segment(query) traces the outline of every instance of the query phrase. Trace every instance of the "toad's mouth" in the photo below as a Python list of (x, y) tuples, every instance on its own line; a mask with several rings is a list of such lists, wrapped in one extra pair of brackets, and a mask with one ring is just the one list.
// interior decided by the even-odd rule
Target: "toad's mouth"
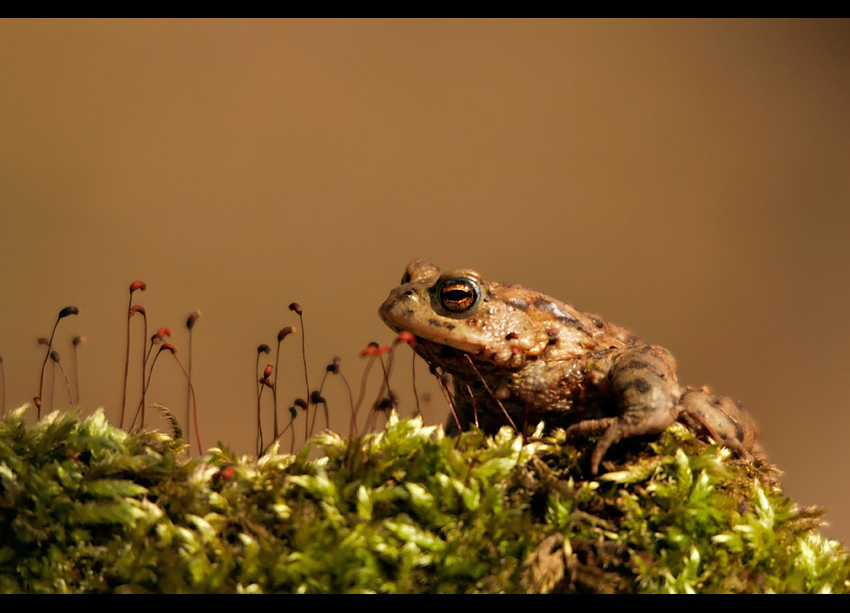
[(444, 330), (432, 330), (428, 328), (421, 328), (417, 330), (413, 327), (408, 326), (405, 328), (415, 336), (417, 344), (428, 346), (431, 352), (434, 353), (444, 348), (458, 354), (468, 354), (475, 357), (485, 351), (485, 347), (480, 343), (475, 342), (475, 339), (466, 339), (454, 337), (450, 334), (451, 330), (447, 332)]

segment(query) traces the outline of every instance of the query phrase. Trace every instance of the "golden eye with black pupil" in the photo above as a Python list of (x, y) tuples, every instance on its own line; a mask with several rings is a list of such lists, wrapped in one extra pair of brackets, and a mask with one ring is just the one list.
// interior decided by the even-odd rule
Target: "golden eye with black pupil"
[(439, 291), (439, 297), (441, 305), (449, 311), (459, 313), (467, 310), (473, 306), (478, 300), (478, 291), (476, 286), (467, 279), (459, 278), (461, 279), (450, 279), (444, 282)]

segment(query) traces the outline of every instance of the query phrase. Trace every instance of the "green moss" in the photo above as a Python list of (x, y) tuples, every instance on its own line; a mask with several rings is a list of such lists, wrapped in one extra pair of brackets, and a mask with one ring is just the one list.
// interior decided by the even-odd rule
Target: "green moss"
[(27, 430), (21, 408), (0, 424), (0, 592), (21, 592), (850, 592), (850, 556), (839, 543), (819, 537), (819, 510), (798, 509), (783, 493), (768, 463), (733, 460), (726, 449), (701, 442), (676, 424), (660, 437), (626, 441), (609, 453), (608, 473), (589, 481), (586, 470), (590, 441), (565, 442), (562, 430), (524, 445), (507, 427), (493, 438), (472, 430), (455, 439), (418, 421), (392, 419), (383, 432), (350, 441), (328, 433), (310, 442), (323, 456), (305, 448), (295, 456), (278, 454), (275, 448), (258, 460), (237, 456), (222, 446), (195, 460), (182, 460), (183, 443), (153, 431), (129, 434), (108, 425), (100, 412), (86, 419), (54, 413)]

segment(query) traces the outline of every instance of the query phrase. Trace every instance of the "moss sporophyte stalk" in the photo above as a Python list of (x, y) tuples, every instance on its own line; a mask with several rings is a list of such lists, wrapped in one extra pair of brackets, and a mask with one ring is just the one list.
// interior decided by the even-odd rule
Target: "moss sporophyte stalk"
[(781, 489), (774, 468), (762, 460), (745, 461), (734, 457), (728, 448), (700, 441), (681, 424), (672, 425), (651, 443), (631, 438), (611, 452), (611, 471), (591, 479), (587, 469), (591, 445), (573, 446), (562, 430), (529, 432), (527, 441), (507, 427), (490, 437), (474, 427), (452, 439), (439, 427), (424, 427), (420, 419), (398, 419), (393, 411), (383, 431), (347, 439), (330, 432), (314, 437), (298, 454), (281, 454), (276, 443), (259, 458), (236, 455), (221, 445), (196, 458), (186, 459), (184, 441), (153, 431), (127, 432), (109, 425), (101, 411), (81, 420), (74, 412), (50, 414), (28, 429), (22, 407), (0, 422), (0, 592), (446, 592), (849, 592), (850, 557), (838, 542), (823, 539), (817, 531), (821, 511), (797, 508)]

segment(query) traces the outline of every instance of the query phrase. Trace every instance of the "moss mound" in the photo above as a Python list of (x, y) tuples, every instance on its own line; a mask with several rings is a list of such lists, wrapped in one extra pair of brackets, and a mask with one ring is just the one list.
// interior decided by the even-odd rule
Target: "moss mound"
[(184, 460), (184, 442), (153, 431), (130, 434), (109, 425), (100, 411), (86, 419), (55, 412), (28, 429), (21, 408), (0, 423), (0, 592), (835, 592), (850, 592), (850, 557), (840, 543), (823, 539), (817, 531), (821, 511), (797, 508), (783, 493), (770, 464), (733, 460), (726, 449), (697, 440), (678, 424), (657, 438), (629, 440), (609, 453), (608, 472), (594, 481), (586, 477), (588, 442), (565, 443), (562, 430), (525, 444), (506, 427), (494, 438), (472, 430), (455, 439), (443, 436), (442, 429), (392, 417), (384, 431), (349, 441), (329, 433), (316, 438), (296, 456), (279, 454), (275, 448), (259, 459), (235, 455), (221, 445), (200, 459)]

